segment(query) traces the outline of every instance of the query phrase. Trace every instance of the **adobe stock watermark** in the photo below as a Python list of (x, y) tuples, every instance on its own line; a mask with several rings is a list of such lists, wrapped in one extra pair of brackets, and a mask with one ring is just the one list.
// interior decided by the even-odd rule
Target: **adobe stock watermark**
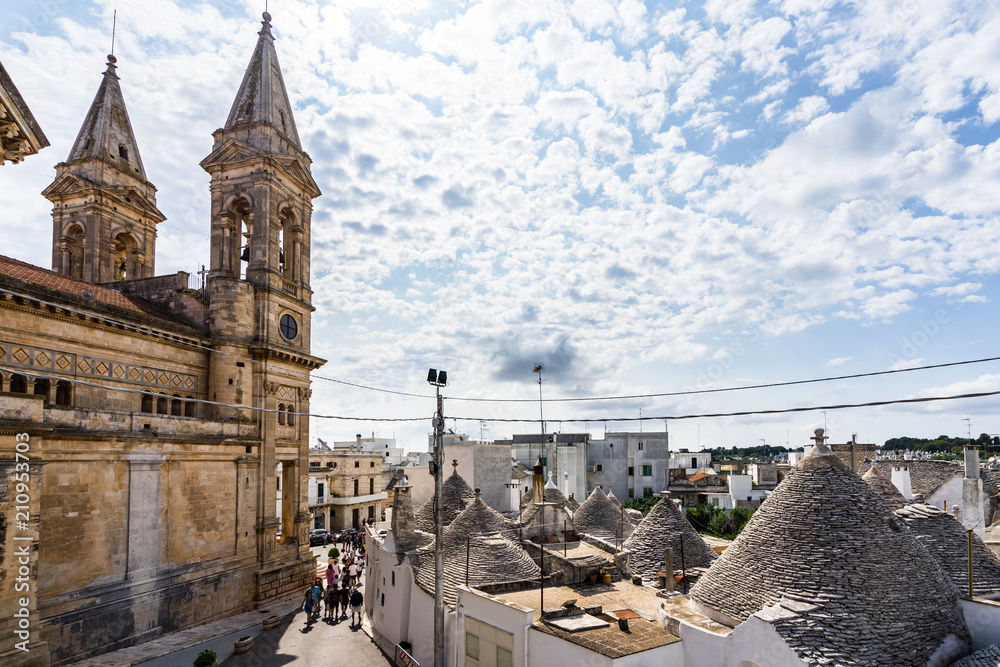
[(14, 644), (19, 651), (28, 652), (30, 643), (32, 594), (31, 579), (31, 549), (34, 538), (29, 531), (31, 522), (30, 507), (31, 501), (30, 438), (28, 433), (17, 433), (15, 437), (15, 464), (13, 478), (14, 519), (10, 524), (15, 528), (13, 538), (15, 545), (12, 555), (17, 564), (17, 575), (14, 579), (13, 586), (16, 602), (16, 609), (13, 615), (16, 622), (14, 632), (19, 641)]
[(940, 332), (942, 328), (950, 322), (951, 318), (946, 309), (939, 309), (934, 313), (933, 317), (919, 322), (916, 331), (902, 339), (898, 350), (890, 351), (887, 355), (887, 361), (890, 368), (897, 368), (916, 359), (919, 352), (931, 342)]

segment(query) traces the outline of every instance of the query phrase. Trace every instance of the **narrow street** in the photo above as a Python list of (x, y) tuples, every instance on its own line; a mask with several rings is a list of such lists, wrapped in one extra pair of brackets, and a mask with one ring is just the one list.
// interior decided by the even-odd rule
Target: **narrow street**
[[(221, 667), (283, 667), (287, 665), (314, 665), (328, 667), (388, 666), (393, 664), (371, 640), (359, 626), (351, 627), (349, 615), (334, 623), (322, 619), (307, 627), (305, 613), (301, 611), (285, 618), (279, 626), (256, 637), (253, 649), (245, 654), (232, 656), (221, 663)], [(327, 563), (328, 547), (313, 547), (313, 551), (318, 557), (318, 563)], [(367, 595), (364, 577), (362, 577), (361, 591)]]

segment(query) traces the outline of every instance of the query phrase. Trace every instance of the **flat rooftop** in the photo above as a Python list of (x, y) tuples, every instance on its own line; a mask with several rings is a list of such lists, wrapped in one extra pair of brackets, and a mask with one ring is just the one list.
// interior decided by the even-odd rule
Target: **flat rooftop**
[[(546, 609), (557, 608), (567, 601), (575, 599), (578, 607), (602, 606), (603, 613), (595, 618), (605, 621), (607, 626), (575, 631), (565, 630), (540, 620), (540, 588), (493, 594), (493, 597), (534, 610), (534, 630), (555, 636), (613, 659), (672, 644), (680, 641), (679, 637), (665, 630), (655, 619), (657, 609), (662, 601), (653, 590), (622, 581), (609, 584), (580, 584), (544, 588), (544, 604)], [(619, 628), (618, 618), (628, 618), (628, 632)]]

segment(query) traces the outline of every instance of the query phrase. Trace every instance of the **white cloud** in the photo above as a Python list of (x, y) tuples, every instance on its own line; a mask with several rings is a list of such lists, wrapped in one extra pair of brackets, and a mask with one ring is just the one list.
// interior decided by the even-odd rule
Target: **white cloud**
[[(596, 387), (687, 383), (737, 342), (745, 348), (733, 363), (799, 377), (810, 373), (774, 351), (806, 347), (814, 367), (863, 362), (869, 341), (946, 298), (986, 317), (1000, 251), (1000, 147), (993, 124), (1000, 115), (1000, 20), (983, 7), (900, 3), (841, 6), (822, 2), (707, 2), (687, 9), (593, 0), (548, 3), (487, 1), (468, 5), (352, 1), (335, 6), (304, 0), (273, 12), (276, 44), (300, 133), (324, 196), (316, 201), (312, 226), (316, 346), (338, 371), (396, 387), (430, 356), (468, 377), (490, 372), (496, 358), (545, 340), (538, 353), (568, 354), (576, 365), (561, 389), (574, 392), (589, 372)], [(157, 0), (145, 13), (124, 11), (119, 74), (146, 167), (168, 219), (159, 229), (157, 271), (195, 270), (207, 260), (208, 183), (196, 165), (209, 151), (211, 132), (223, 122), (256, 38), (259, 22), (238, 7)], [(0, 204), (34, 229), (48, 229), (49, 203), (36, 194), (51, 180), (51, 165), (64, 158), (98, 84), (112, 3), (103, 0), (94, 13), (61, 19), (46, 30), (0, 31), (5, 63), (54, 146), (3, 174)], [(4, 253), (48, 265), (51, 244), (44, 234), (14, 234), (7, 222)], [(323, 400), (343, 411), (367, 412), (365, 397), (331, 395)], [(494, 390), (517, 395), (522, 385), (504, 379)]]

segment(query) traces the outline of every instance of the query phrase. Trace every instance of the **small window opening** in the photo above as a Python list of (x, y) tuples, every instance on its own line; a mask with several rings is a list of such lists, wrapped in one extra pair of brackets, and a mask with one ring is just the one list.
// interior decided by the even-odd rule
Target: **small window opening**
[(118, 153), (120, 157), (126, 160), (128, 160), (128, 152), (127, 148), (123, 145), (119, 145), (118, 149)]

